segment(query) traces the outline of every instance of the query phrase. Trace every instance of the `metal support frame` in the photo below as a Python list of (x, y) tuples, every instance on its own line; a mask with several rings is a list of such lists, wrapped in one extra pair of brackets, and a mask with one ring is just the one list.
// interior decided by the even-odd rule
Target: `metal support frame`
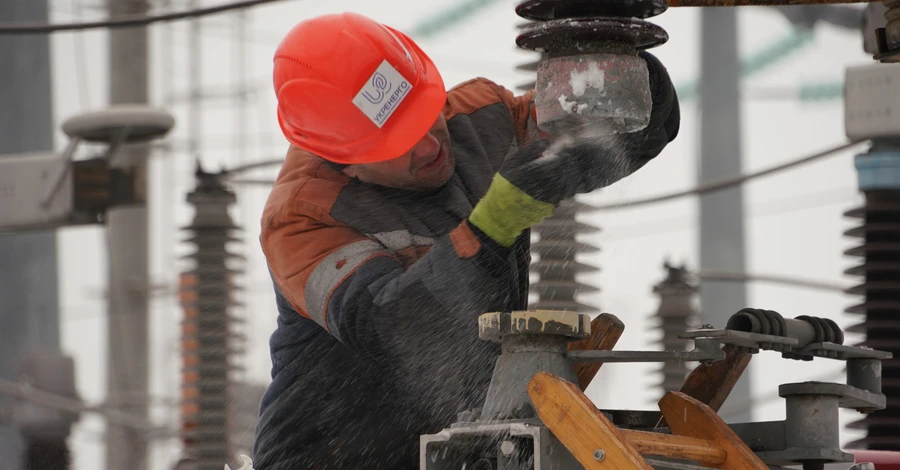
[[(550, 441), (525, 390), (527, 383), (539, 372), (548, 372), (576, 384), (572, 363), (603, 362), (699, 361), (710, 363), (725, 359), (725, 348), (735, 348), (754, 355), (766, 350), (780, 352), (785, 359), (809, 361), (817, 357), (847, 361), (847, 384), (810, 382), (782, 384), (778, 394), (785, 399), (786, 420), (776, 422), (735, 424), (732, 429), (764, 463), (773, 467), (803, 465), (805, 469), (821, 468), (828, 463), (853, 463), (853, 455), (840, 449), (838, 409), (846, 408), (868, 413), (886, 407), (885, 396), (881, 393), (880, 362), (892, 358), (892, 353), (868, 348), (843, 345), (843, 332), (833, 323), (821, 318), (805, 316), (788, 319), (771, 310), (743, 309), (729, 319), (728, 326), (747, 330), (701, 328), (678, 335), (695, 343), (690, 351), (566, 351), (566, 343), (590, 336), (590, 326), (585, 315), (564, 311), (502, 312), (482, 315), (478, 320), (481, 339), (500, 342), (502, 347), (483, 408), (461, 414), (455, 424), (437, 434), (420, 436), (420, 470), (460, 468), (523, 470), (574, 470), (582, 468), (568, 451), (547, 453), (558, 446), (558, 441)], [(668, 428), (657, 426), (662, 416), (660, 412), (605, 410), (604, 414), (619, 429), (650, 430), (667, 434)], [(691, 462), (660, 460), (653, 460), (654, 468), (695, 469)], [(527, 445), (515, 442), (514, 437), (528, 435), (533, 442)]]

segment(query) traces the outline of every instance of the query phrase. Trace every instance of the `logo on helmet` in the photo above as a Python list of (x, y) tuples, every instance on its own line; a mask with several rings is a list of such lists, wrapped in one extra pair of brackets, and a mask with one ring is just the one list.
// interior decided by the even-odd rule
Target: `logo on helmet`
[(412, 85), (391, 65), (387, 61), (383, 61), (353, 99), (353, 103), (380, 129), (390, 117), (412, 89)]

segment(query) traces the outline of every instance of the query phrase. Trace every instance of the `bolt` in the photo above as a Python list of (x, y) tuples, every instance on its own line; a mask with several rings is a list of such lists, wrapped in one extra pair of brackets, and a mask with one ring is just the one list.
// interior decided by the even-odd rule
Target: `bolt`
[(505, 456), (510, 456), (515, 450), (515, 444), (508, 440), (504, 440), (500, 446), (501, 453)]
[(603, 461), (605, 458), (605, 451), (601, 449), (598, 449), (594, 451), (593, 456), (596, 461)]

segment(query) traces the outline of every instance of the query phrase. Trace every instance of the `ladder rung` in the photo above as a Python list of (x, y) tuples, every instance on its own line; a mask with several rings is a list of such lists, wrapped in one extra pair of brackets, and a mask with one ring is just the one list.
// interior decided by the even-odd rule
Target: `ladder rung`
[(697, 461), (705, 465), (716, 465), (725, 462), (727, 455), (725, 450), (712, 441), (684, 436), (673, 435), (651, 432), (620, 429), (620, 434), (639, 452), (644, 455), (650, 455)]

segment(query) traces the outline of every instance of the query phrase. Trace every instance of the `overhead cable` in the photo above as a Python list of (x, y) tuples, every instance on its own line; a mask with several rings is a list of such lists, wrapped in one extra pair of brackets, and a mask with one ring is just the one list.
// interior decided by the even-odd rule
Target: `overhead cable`
[(0, 34), (31, 34), (52, 33), (66, 31), (77, 31), (102, 28), (117, 28), (143, 26), (159, 22), (168, 22), (185, 19), (202, 17), (230, 11), (248, 8), (263, 4), (287, 0), (243, 0), (209, 7), (187, 10), (179, 12), (165, 13), (153, 15), (131, 15), (96, 21), (58, 24), (25, 22), (19, 23), (0, 23)]
[(621, 209), (634, 207), (663, 202), (687, 196), (704, 194), (740, 185), (752, 180), (773, 174), (829, 156), (869, 141), (860, 141), (847, 143), (838, 146), (818, 153), (755, 172), (728, 178), (700, 185), (694, 188), (641, 199), (595, 206), (593, 211)]
[(739, 281), (764, 282), (789, 286), (821, 290), (835, 292), (844, 292), (844, 287), (835, 283), (776, 275), (772, 275), (756, 274), (707, 270), (696, 273), (697, 277), (703, 280), (728, 281)]
[(116, 410), (106, 408), (87, 406), (78, 400), (37, 389), (27, 384), (0, 378), (0, 394), (10, 395), (39, 405), (72, 413), (93, 412), (102, 414), (110, 421), (145, 432), (152, 433), (159, 432), (162, 428), (155, 426), (145, 418)]

